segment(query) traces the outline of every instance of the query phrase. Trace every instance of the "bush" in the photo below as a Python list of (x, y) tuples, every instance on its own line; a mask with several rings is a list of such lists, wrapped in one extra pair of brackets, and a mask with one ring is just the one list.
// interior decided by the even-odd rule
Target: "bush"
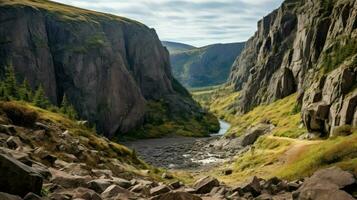
[(4, 102), (0, 104), (0, 106), (1, 108), (6, 115), (14, 124), (22, 126), (32, 127), (37, 120), (38, 118), (38, 114), (35, 112), (24, 106), (11, 102)]

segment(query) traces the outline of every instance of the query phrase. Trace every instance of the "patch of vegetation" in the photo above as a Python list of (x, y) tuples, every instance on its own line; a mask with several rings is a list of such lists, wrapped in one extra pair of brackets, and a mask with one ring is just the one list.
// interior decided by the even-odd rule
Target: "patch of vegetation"
[[(326, 53), (323, 58), (322, 68), (323, 74), (328, 73), (339, 67), (344, 61), (353, 56), (357, 54), (357, 40), (351, 40), (353, 39), (347, 40), (347, 41), (345, 45), (341, 45), (341, 44), (337, 42), (329, 51), (331, 53)], [(353, 62), (357, 62), (355, 59)]]
[(209, 136), (210, 133), (218, 132), (219, 128), (219, 124), (216, 118), (212, 115), (208, 113), (202, 115), (201, 117), (195, 116), (186, 117), (182, 116), (172, 116), (164, 100), (159, 101), (147, 101), (147, 110), (144, 125), (136, 129), (131, 131), (123, 138), (119, 138), (119, 140), (123, 139), (138, 138), (155, 138), (164, 136), (169, 135), (177, 135), (195, 137), (200, 137)]
[(309, 146), (307, 150), (301, 153), (294, 161), (285, 166), (276, 174), (282, 177), (290, 179), (295, 179), (310, 175), (315, 171), (320, 168), (332, 166), (338, 166), (346, 170), (351, 170), (357, 173), (357, 131), (354, 129), (354, 134), (344, 137), (331, 138), (316, 145)]
[(237, 183), (243, 182), (253, 176), (257, 176), (265, 178), (270, 178), (274, 174), (275, 170), (281, 168), (281, 163), (282, 155), (291, 147), (294, 142), (288, 138), (284, 138), (268, 136), (261, 136), (257, 141), (252, 148), (239, 156), (235, 160), (232, 164), (227, 164), (230, 166), (224, 166), (224, 168), (230, 168), (234, 171), (230, 176), (226, 176), (221, 174), (222, 169), (213, 169), (213, 173), (212, 171), (208, 172), (211, 173), (220, 178), (219, 179), (227, 184), (234, 184), (235, 187)]
[(31, 103), (35, 106), (64, 114), (73, 119), (77, 119), (78, 115), (72, 104), (71, 106), (64, 94), (62, 105), (58, 107), (52, 104), (47, 97), (43, 88), (42, 85), (39, 85), (36, 91), (32, 91), (32, 89), (25, 78), (21, 84), (17, 83), (15, 72), (13, 66), (5, 67), (5, 71), (4, 78), (0, 82), (0, 100), (5, 101), (22, 101)]
[(32, 110), (25, 106), (17, 104), (13, 102), (0, 102), (0, 108), (12, 122), (13, 123), (17, 125), (29, 127), (32, 127), (34, 124), (38, 119), (38, 114)]
[(117, 20), (122, 22), (135, 24), (142, 25), (142, 24), (136, 21), (132, 20), (126, 18), (113, 15), (94, 11), (83, 9), (67, 5), (51, 1), (45, 0), (4, 0), (0, 2), (0, 6), (10, 6), (15, 7), (17, 6), (22, 7), (24, 6), (37, 9), (41, 11), (45, 11), (47, 15), (54, 17), (61, 21), (65, 22), (90, 21), (94, 22), (106, 19), (107, 20)]
[(255, 108), (251, 111), (243, 115), (235, 116), (232, 121), (231, 119), (232, 127), (228, 132), (229, 135), (233, 135), (238, 136), (244, 133), (246, 129), (250, 126), (263, 122), (269, 122), (275, 125), (275, 127), (272, 132), (273, 135), (278, 136), (282, 136), (287, 137), (296, 138), (307, 132), (305, 128), (300, 128), (301, 120), (300, 112), (295, 112), (296, 108), (296, 93), (283, 99), (281, 99), (268, 105), (262, 105)]

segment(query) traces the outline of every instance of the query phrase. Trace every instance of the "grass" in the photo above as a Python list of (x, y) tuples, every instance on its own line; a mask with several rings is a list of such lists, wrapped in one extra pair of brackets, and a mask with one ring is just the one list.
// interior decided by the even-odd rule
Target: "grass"
[(192, 137), (202, 137), (209, 136), (210, 133), (218, 132), (219, 128), (219, 123), (215, 116), (209, 113), (202, 114), (202, 116), (181, 116), (176, 113), (174, 117), (167, 107), (169, 106), (163, 101), (147, 101), (147, 110), (144, 125), (135, 129), (131, 131), (122, 138), (118, 138), (119, 140), (126, 139), (151, 138), (156, 138), (165, 136), (170, 135), (176, 135)]
[[(273, 137), (269, 136), (260, 137), (254, 145), (254, 150), (249, 150), (238, 157), (236, 157), (233, 163), (229, 163), (219, 168), (209, 172), (213, 174), (226, 184), (236, 186), (234, 185), (245, 181), (253, 176), (257, 176), (265, 178), (270, 178), (276, 169), (279, 169), (281, 163), (281, 158), (284, 153), (295, 143), (288, 138)], [(233, 170), (232, 174), (228, 176), (222, 174), (223, 169), (226, 169), (229, 168)]]
[[(323, 57), (322, 68), (322, 73), (325, 74), (330, 72), (339, 67), (343, 62), (356, 55), (357, 53), (357, 40), (355, 39), (346, 39), (346, 44), (342, 44), (342, 42), (336, 42), (329, 50), (330, 53), (325, 53)], [(356, 62), (355, 60), (352, 62)]]
[(136, 21), (121, 17), (99, 12), (83, 9), (67, 5), (46, 0), (4, 0), (0, 2), (0, 6), (7, 6), (30, 7), (46, 11), (53, 16), (58, 17), (62, 21), (94, 21), (102, 19), (118, 20), (129, 23), (133, 23), (143, 25)]
[(281, 136), (293, 138), (296, 138), (307, 132), (305, 128), (300, 128), (301, 120), (300, 112), (297, 112), (296, 99), (296, 93), (285, 98), (272, 103), (268, 105), (262, 105), (255, 108), (251, 111), (244, 115), (236, 116), (234, 120), (232, 120), (232, 128), (229, 130), (228, 135), (238, 136), (244, 133), (247, 128), (256, 124), (263, 122), (269, 122), (275, 125), (275, 127), (271, 133), (276, 136)]
[(285, 166), (277, 172), (277, 175), (289, 179), (295, 179), (300, 178), (311, 175), (315, 171), (320, 168), (332, 166), (338, 166), (346, 170), (350, 170), (357, 174), (357, 131), (354, 129), (354, 134), (345, 137), (341, 137), (331, 138), (316, 145), (309, 146), (306, 150), (302, 153), (292, 162)]

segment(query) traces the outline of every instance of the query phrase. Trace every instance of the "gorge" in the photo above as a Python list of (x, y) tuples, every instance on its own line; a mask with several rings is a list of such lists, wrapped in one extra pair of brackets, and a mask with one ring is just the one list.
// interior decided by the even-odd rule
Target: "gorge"
[[(154, 29), (132, 19), (71, 6), (46, 0), (0, 0), (0, 200), (129, 200), (133, 199), (172, 200), (352, 200), (357, 197), (357, 0), (284, 0), (281, 6), (259, 21), (254, 35), (244, 43), (218, 44), (200, 48), (182, 43), (162, 42)], [(197, 7), (201, 3), (221, 9), (223, 1), (202, 1), (191, 3)]]

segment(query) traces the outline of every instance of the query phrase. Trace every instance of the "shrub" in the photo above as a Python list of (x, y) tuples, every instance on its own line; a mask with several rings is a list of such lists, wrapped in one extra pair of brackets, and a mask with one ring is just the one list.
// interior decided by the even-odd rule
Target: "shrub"
[(9, 119), (15, 124), (17, 125), (24, 126), (32, 127), (37, 120), (38, 118), (38, 114), (35, 112), (24, 106), (11, 102), (2, 102), (0, 105), (1, 108)]

